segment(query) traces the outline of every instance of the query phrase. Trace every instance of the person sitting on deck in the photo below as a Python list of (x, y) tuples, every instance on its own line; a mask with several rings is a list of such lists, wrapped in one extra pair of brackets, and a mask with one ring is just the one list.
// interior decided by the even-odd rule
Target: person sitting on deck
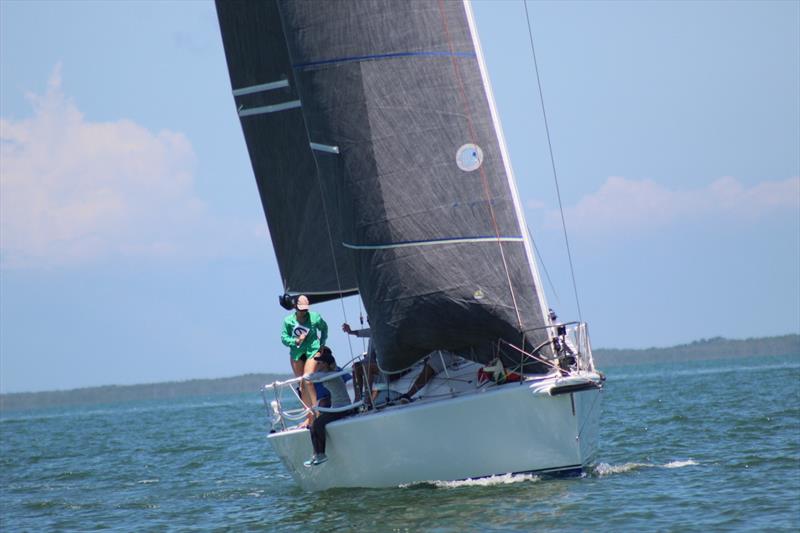
[(371, 339), (371, 331), (369, 327), (353, 331), (348, 323), (344, 323), (341, 328), (345, 333), (362, 338), (370, 338), (366, 354), (362, 361), (358, 361), (353, 364), (353, 373), (355, 401), (363, 400), (367, 409), (375, 409), (399, 399), (401, 394), (393, 390), (390, 384), (411, 371), (411, 368), (396, 374), (386, 375), (379, 369), (376, 352)]
[[(330, 391), (324, 387), (323, 383), (317, 382), (313, 383), (317, 400), (316, 405), (324, 408), (331, 407)], [(341, 379), (346, 383), (353, 378), (351, 373), (346, 373), (341, 376)], [(343, 369), (337, 365), (334, 371), (340, 373)]]
[(456, 361), (456, 356), (449, 352), (440, 350), (427, 356), (422, 370), (408, 391), (400, 396), (400, 403), (408, 403), (413, 401), (413, 396), (420, 390), (427, 385), (430, 380), (445, 369), (451, 366)]
[[(350, 410), (345, 410), (338, 412), (322, 412), (317, 415), (310, 427), (310, 433), (313, 449), (313, 456), (303, 464), (307, 467), (311, 467), (327, 461), (327, 457), (325, 453), (326, 445), (325, 427), (329, 423), (352, 414)], [(344, 380), (339, 376), (320, 382), (320, 383), (329, 393), (323, 401), (325, 405), (331, 408), (338, 408), (350, 405), (350, 398), (345, 386)], [(323, 347), (314, 358), (317, 364), (317, 372), (303, 377), (314, 380), (320, 379), (336, 372), (337, 368), (335, 359), (329, 347)], [(324, 407), (321, 404), (314, 407)]]
[(373, 384), (376, 378), (380, 373), (377, 363), (376, 356), (371, 338), (371, 329), (368, 327), (357, 330), (353, 330), (348, 323), (343, 323), (342, 330), (346, 333), (361, 338), (369, 338), (366, 354), (362, 361), (358, 361), (353, 364), (354, 393), (356, 402), (363, 400), (368, 407), (372, 407), (377, 391), (373, 391)]

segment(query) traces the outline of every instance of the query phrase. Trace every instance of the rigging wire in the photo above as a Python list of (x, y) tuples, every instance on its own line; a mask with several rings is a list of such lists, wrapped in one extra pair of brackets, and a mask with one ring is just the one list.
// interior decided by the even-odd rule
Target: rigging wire
[[(312, 156), (315, 165), (317, 180), (325, 223), (330, 251), (339, 294), (339, 301), (341, 306), (344, 322), (348, 322), (341, 282), (332, 233), (324, 191), (320, 169), (316, 154), (312, 152)], [(351, 358), (353, 358), (353, 347), (350, 339), (350, 335), (346, 335)], [(304, 125), (305, 125), (307, 140), (311, 143), (309, 131), (305, 116), (303, 114)]]
[[(454, 56), (455, 50), (449, 31), (443, 0), (438, 0), (438, 6), (445, 36), (448, 46), (452, 65), (456, 79), (459, 85), (459, 93), (462, 107), (467, 123), (472, 144), (477, 146), (477, 133), (472, 118), (466, 94), (465, 84), (460, 70)], [(494, 231), (496, 236), (502, 262), (506, 276), (511, 297), (520, 329), (524, 329), (520, 311), (513, 285), (503, 245), (501, 240), (499, 227), (492, 203), (491, 193), (487, 176), (483, 165), (479, 165), (479, 170), (488, 208), (490, 213)]]
[(536, 58), (532, 29), (531, 19), (528, 11), (527, 0), (522, 0), (525, 11), (531, 50), (539, 93), (547, 140), (552, 169), (555, 183), (564, 237), (569, 263), (572, 282), (576, 303), (579, 320), (582, 322), (582, 316), (576, 280), (569, 242), (559, 185), (549, 129), (542, 91), (538, 65)]
[[(317, 171), (317, 180), (319, 185), (325, 221), (334, 270), (340, 295), (339, 300), (341, 306), (344, 322), (347, 322), (347, 315), (344, 303), (344, 299), (336, 257), (335, 246), (333, 240), (324, 193), (323, 187), (316, 155), (312, 154)], [(353, 349), (349, 334), (347, 335), (348, 347), (351, 358), (353, 357)]]
[(540, 264), (541, 264), (551, 290), (553, 293), (559, 305), (561, 304), (560, 298), (554, 285), (551, 279), (547, 268), (542, 255), (536, 244), (529, 227), (528, 227), (526, 223), (526, 228), (528, 232), (528, 235), (533, 246), (535, 252)]

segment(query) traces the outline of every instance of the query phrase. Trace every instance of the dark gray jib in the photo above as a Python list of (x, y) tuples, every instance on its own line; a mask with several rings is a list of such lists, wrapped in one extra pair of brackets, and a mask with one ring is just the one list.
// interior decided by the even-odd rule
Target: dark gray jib
[(307, 293), (316, 301), (337, 297), (341, 291), (353, 293), (356, 283), (351, 252), (343, 248), (339, 216), (330, 216), (330, 239), (323, 214), (326, 208), (337, 212), (335, 191), (330, 189), (331, 181), (319, 180), (317, 167), (312, 153), (276, 4), (272, 1), (262, 2), (219, 1), (217, 10), (235, 101), (277, 258), (285, 291), (295, 294)]
[[(284, 57), (284, 38), (292, 68), (286, 75), (303, 105), (292, 114), (302, 114), (310, 142), (336, 148), (336, 152), (313, 151), (319, 178), (336, 197), (327, 210), (332, 225), (341, 229), (341, 240), (352, 255), (352, 265), (338, 267), (352, 269), (367, 310), (381, 367), (390, 372), (405, 368), (435, 349), (448, 349), (482, 362), (501, 354), (508, 363), (520, 363), (520, 353), (502, 344), (501, 340), (529, 349), (543, 339), (544, 319), (533, 278), (480, 71), (463, 3), (452, 1), (408, 2), (381, 0), (351, 2), (277, 1), (282, 28), (275, 28), (275, 21), (232, 27), (234, 7), (272, 11), (257, 4), (217, 3), (230, 68), (237, 62), (230, 54), (251, 55), (250, 46)], [(245, 125), (249, 145), (271, 143), (279, 135), (285, 156), (301, 151), (286, 138), (287, 133), (276, 128), (260, 131), (261, 140), (251, 142)], [(273, 180), (285, 181), (287, 162), (270, 162), (260, 169)], [(264, 204), (287, 203), (286, 190), (275, 200), (262, 185)], [(321, 217), (304, 220), (307, 227), (323, 226)], [(250, 31), (249, 37), (226, 37), (226, 32), (240, 33)], [(288, 251), (275, 246), (280, 262), (290, 263), (280, 255)], [(293, 234), (305, 229), (290, 223)]]

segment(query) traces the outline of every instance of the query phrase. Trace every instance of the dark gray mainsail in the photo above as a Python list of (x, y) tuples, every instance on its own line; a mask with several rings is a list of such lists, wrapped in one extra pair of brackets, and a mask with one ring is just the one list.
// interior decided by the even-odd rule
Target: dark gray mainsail
[(285, 291), (292, 294), (308, 294), (314, 302), (356, 293), (357, 288), (351, 252), (343, 247), (335, 191), (328, 187), (330, 180), (321, 179), (310, 145), (277, 7), (274, 1), (257, 2), (219, 1), (217, 10), (235, 101), (277, 258)]
[[(500, 356), (512, 364), (524, 359), (515, 347), (527, 350), (547, 339), (543, 298), (536, 289), (530, 252), (524, 238), (524, 229), (483, 76), (467, 5), (459, 1), (356, 0), (350, 1), (276, 0), (283, 28), (260, 27), (261, 38), (271, 42), (284, 39), (291, 64), (290, 85), (303, 105), (296, 110), (303, 118), (321, 181), (335, 194), (343, 245), (352, 252), (355, 278), (369, 317), (380, 366), (391, 373), (407, 367), (434, 350), (450, 350), (482, 362)], [(218, 11), (225, 12), (262, 4), (232, 4), (218, 0)], [(225, 22), (232, 17), (220, 14), (224, 41), (226, 31), (240, 31)], [(284, 54), (283, 44), (273, 43), (274, 54)], [(264, 47), (263, 41), (249, 45)]]

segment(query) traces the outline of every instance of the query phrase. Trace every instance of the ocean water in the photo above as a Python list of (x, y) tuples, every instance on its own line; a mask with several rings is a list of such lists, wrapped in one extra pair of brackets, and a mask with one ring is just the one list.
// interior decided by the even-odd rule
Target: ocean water
[(598, 463), (583, 477), (552, 479), (527, 476), (448, 482), (437, 481), (389, 489), (340, 489), (317, 493), (305, 493), (296, 486), (265, 440), (267, 421), (258, 393), (244, 395), (7, 413), (0, 418), (0, 531), (182, 530), (383, 531), (628, 531), (635, 530), (690, 531), (722, 530), (797, 531), (800, 527), (800, 358), (793, 357), (608, 368)]

